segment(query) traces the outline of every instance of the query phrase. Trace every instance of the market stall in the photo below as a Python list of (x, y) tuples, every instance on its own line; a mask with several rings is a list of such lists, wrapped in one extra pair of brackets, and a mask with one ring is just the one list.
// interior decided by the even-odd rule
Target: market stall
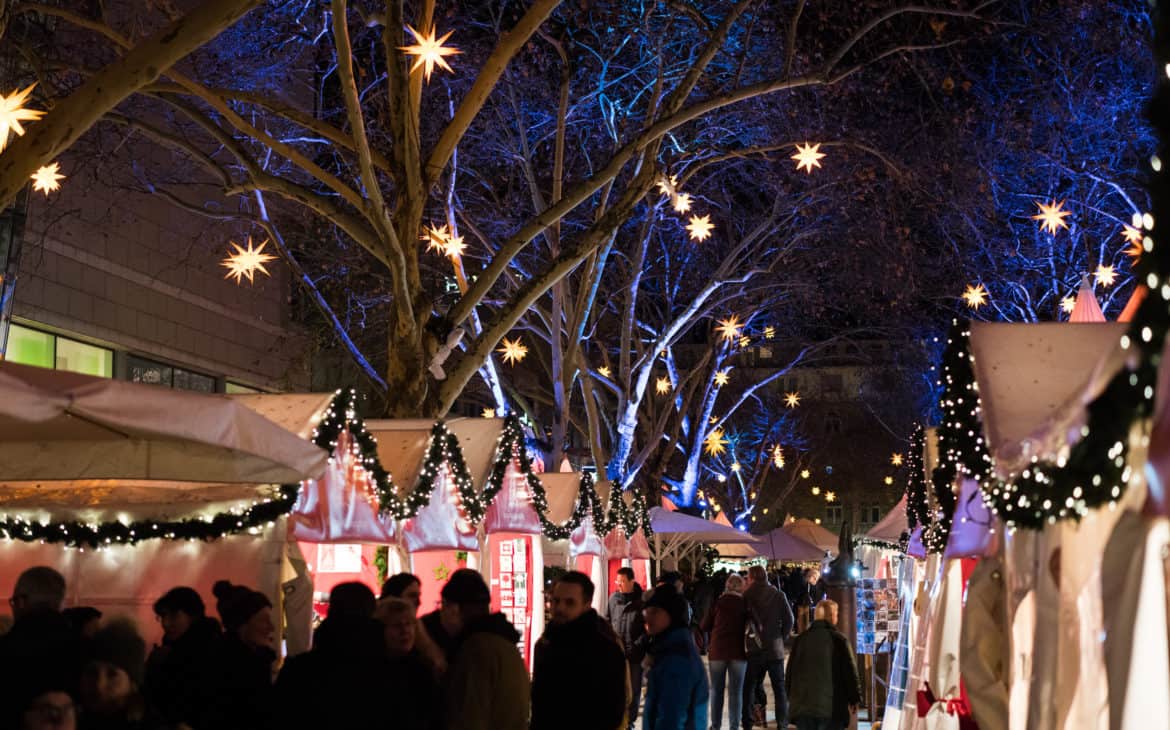
[[(607, 587), (608, 577), (605, 545), (595, 528), (597, 521), (593, 509), (587, 509), (580, 519), (580, 523), (570, 531), (568, 537), (563, 537), (558, 533), (555, 540), (546, 533), (543, 544), (546, 566), (553, 565), (579, 571), (589, 576), (595, 587), (593, 607), (604, 615), (608, 592)], [(549, 506), (547, 517), (548, 521), (557, 525), (570, 524), (581, 499), (586, 498), (588, 489), (597, 489), (584, 481), (593, 478), (585, 474), (572, 472), (553, 472), (539, 474)], [(608, 493), (599, 494), (595, 491), (598, 500), (606, 500)], [(607, 490), (609, 483), (603, 483), (602, 487)], [(604, 514), (601, 520), (604, 524)]]

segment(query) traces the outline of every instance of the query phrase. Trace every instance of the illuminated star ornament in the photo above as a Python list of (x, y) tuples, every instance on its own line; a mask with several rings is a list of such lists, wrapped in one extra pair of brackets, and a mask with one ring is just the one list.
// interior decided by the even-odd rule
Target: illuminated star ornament
[(428, 241), (427, 250), (429, 252), (443, 250), (450, 236), (447, 225), (431, 226), (425, 228), (419, 240)]
[(526, 357), (528, 350), (519, 337), (514, 340), (510, 340), (506, 337), (502, 339), (501, 346), (497, 351), (501, 353), (503, 361), (512, 365), (519, 363)]
[(49, 165), (40, 167), (31, 177), (33, 181), (33, 189), (37, 191), (42, 192), (47, 196), (51, 192), (58, 190), (60, 187), (60, 181), (66, 177), (59, 173), (59, 164), (55, 162)]
[(976, 285), (968, 285), (962, 296), (963, 299), (969, 308), (976, 310), (987, 303), (988, 292), (982, 284)]
[(1094, 273), (1094, 276), (1097, 283), (1105, 287), (1112, 286), (1115, 282), (1116, 272), (1113, 266), (1100, 265)]
[(789, 409), (797, 407), (800, 403), (801, 398), (800, 397), (799, 392), (789, 392), (785, 394), (784, 402)]
[(769, 340), (774, 339), (775, 334), (775, 330), (774, 326), (768, 326), (764, 327), (764, 335), (765, 339)]
[(729, 371), (725, 369), (721, 371), (716, 372), (714, 379), (714, 383), (718, 386), (724, 386), (728, 384), (729, 380)]
[(657, 186), (662, 196), (670, 196), (673, 194), (678, 183), (677, 177), (672, 174), (669, 178), (665, 177), (660, 178), (657, 183)]
[(740, 331), (745, 325), (739, 321), (737, 315), (733, 315), (725, 319), (719, 321), (716, 330), (724, 340), (731, 341), (740, 336)]
[(742, 468), (739, 462), (734, 462), (731, 466), (731, 471), (738, 473)]
[(424, 35), (407, 25), (407, 31), (416, 39), (416, 44), (398, 48), (408, 54), (416, 58), (410, 70), (411, 74), (422, 67), (425, 80), (429, 81), (436, 65), (449, 72), (453, 72), (452, 68), (446, 63), (445, 56), (461, 54), (459, 49), (443, 45), (452, 34), (453, 30), (436, 40), (436, 31), (433, 27)]
[(1060, 228), (1068, 229), (1069, 225), (1063, 219), (1071, 215), (1071, 211), (1063, 210), (1064, 201), (1058, 202), (1051, 202), (1047, 204), (1036, 203), (1040, 211), (1037, 215), (1033, 215), (1031, 219), (1041, 221), (1041, 229), (1046, 231), (1051, 234), (1056, 234)]
[(483, 418), (496, 418), (496, 413), (495, 409), (491, 408), (484, 408), (481, 414)]
[(699, 216), (695, 215), (690, 217), (690, 221), (686, 228), (691, 239), (696, 241), (701, 242), (709, 238), (714, 227), (710, 220), (710, 216)]
[(598, 374), (604, 377), (609, 378), (611, 375), (611, 369), (606, 366), (602, 366), (597, 369)]
[(671, 383), (668, 377), (663, 376), (656, 379), (656, 390), (657, 394), (662, 395), (668, 394), (671, 389)]
[(686, 193), (677, 194), (673, 199), (673, 206), (675, 211), (679, 213), (685, 213), (689, 212), (692, 203), (691, 196)]
[(729, 442), (724, 436), (723, 432), (719, 429), (713, 429), (707, 436), (704, 441), (704, 449), (709, 456), (718, 456), (726, 452), (726, 447)]
[(884, 483), (888, 486), (893, 484), (894, 480), (892, 476), (886, 476), (884, 479)]
[(785, 461), (783, 457), (782, 447), (778, 444), (775, 444), (772, 450), (772, 457), (774, 465), (779, 469), (783, 469), (785, 465)]
[(1132, 244), (1140, 244), (1143, 237), (1141, 230), (1131, 225), (1124, 225), (1122, 233), (1123, 238), (1128, 242)]
[(24, 106), (36, 85), (35, 83), (22, 90), (13, 92), (10, 96), (0, 95), (0, 152), (6, 147), (11, 132), (17, 136), (23, 136), (25, 132), (21, 122), (39, 120), (45, 113), (44, 111), (29, 109)]
[(896, 467), (900, 467), (904, 462), (904, 456), (900, 453), (894, 453), (891, 457), (891, 464)]
[(806, 470), (802, 470), (800, 475), (803, 479), (807, 479), (809, 478), (811, 474), (809, 470), (805, 469)]
[(1064, 312), (1068, 313), (1072, 313), (1076, 306), (1076, 299), (1071, 296), (1066, 296), (1061, 301), (1061, 307)]
[(1124, 253), (1136, 262), (1141, 257), (1144, 252), (1142, 241), (1143, 237), (1141, 230), (1129, 225), (1124, 226), (1123, 236), (1128, 243)]
[(224, 278), (228, 279), (234, 277), (237, 284), (242, 284), (242, 278), (247, 278), (250, 284), (254, 284), (254, 274), (258, 271), (270, 277), (270, 273), (263, 264), (276, 260), (276, 256), (263, 252), (268, 240), (261, 243), (258, 248), (254, 248), (251, 236), (248, 236), (246, 249), (233, 241), (228, 242), (235, 248), (235, 252), (228, 255), (220, 264), (229, 270)]
[(457, 236), (455, 237), (448, 237), (442, 246), (442, 250), (445, 255), (452, 259), (459, 259), (466, 248), (463, 236)]
[(790, 158), (797, 161), (797, 170), (805, 169), (810, 175), (814, 167), (821, 168), (820, 160), (826, 155), (819, 152), (820, 143), (813, 145), (806, 142), (804, 146), (796, 145), (796, 153)]
[(826, 502), (834, 502), (837, 498), (835, 492), (831, 491), (826, 491), (824, 495)]

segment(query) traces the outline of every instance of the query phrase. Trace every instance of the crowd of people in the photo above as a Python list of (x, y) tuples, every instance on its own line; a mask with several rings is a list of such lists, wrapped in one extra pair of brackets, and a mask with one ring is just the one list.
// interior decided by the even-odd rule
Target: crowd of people
[(820, 600), (811, 623), (794, 641), (785, 672), (785, 645), (795, 623), (789, 600), (758, 567), (742, 575), (718, 576), (689, 602), (681, 574), (667, 572), (645, 593), (628, 567), (620, 571), (604, 617), (591, 607), (596, 587), (584, 573), (570, 572), (556, 580), (550, 595), (550, 623), (534, 647), (532, 678), (517, 646), (520, 636), (504, 614), (490, 612), (491, 594), (481, 574), (467, 569), (454, 572), (441, 590), (440, 607), (419, 617), (421, 584), (413, 574), (398, 574), (385, 581), (379, 598), (362, 583), (340, 583), (331, 592), (326, 617), (314, 631), (312, 649), (278, 664), (271, 601), (261, 592), (220, 580), (214, 587), (216, 617), (210, 616), (199, 593), (190, 587), (173, 587), (152, 606), (164, 635), (151, 652), (136, 625), (123, 618), (105, 619), (93, 608), (64, 609), (65, 579), (50, 567), (34, 567), (20, 574), (10, 601), (14, 622), (0, 640), (0, 730), (174, 730), (351, 727), (429, 730), (633, 730), (691, 730), (722, 727), (725, 705), (730, 728), (759, 723), (757, 693), (765, 678), (771, 682), (779, 728), (790, 717), (801, 730), (842, 729), (859, 698), (856, 668), (848, 643), (835, 629), (835, 603)]

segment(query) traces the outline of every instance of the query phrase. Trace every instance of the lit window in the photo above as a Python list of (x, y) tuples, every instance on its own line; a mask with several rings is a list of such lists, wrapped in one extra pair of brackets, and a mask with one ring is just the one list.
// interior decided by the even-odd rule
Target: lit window
[(46, 368), (54, 368), (54, 336), (50, 334), (20, 326), (12, 323), (9, 328), (6, 352), (6, 359), (15, 363)]
[(56, 369), (100, 377), (113, 378), (113, 352), (108, 349), (95, 346), (58, 336), (56, 344), (56, 353), (55, 357)]
[(225, 384), (225, 392), (228, 394), (257, 394), (263, 392), (258, 389), (243, 385), (228, 381)]

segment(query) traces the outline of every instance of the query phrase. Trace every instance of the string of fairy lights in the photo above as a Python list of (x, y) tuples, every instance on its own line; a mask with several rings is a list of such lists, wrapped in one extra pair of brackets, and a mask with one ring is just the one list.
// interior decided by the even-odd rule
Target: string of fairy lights
[[(354, 389), (336, 392), (310, 436), (314, 444), (334, 455), (344, 431), (350, 437), (350, 452), (369, 477), (380, 513), (401, 521), (412, 518), (428, 504), (442, 474), (453, 482), (459, 507), (473, 525), (482, 522), (513, 462), (525, 480), (545, 536), (555, 540), (566, 539), (590, 516), (601, 535), (619, 527), (629, 537), (641, 528), (648, 537), (651, 529), (645, 496), (636, 493), (631, 506), (624, 503), (621, 486), (614, 484), (608, 512), (604, 510), (591, 473), (583, 472), (572, 512), (568, 519), (558, 524), (548, 518), (549, 505), (546, 491), (528, 456), (521, 420), (513, 414), (506, 418), (499, 437), (490, 474), (482, 491), (476, 490), (457, 437), (442, 421), (434, 424), (415, 486), (403, 494), (377, 456), (377, 441), (358, 414), (358, 394)], [(0, 538), (95, 549), (156, 539), (208, 541), (243, 532), (256, 534), (292, 511), (300, 493), (300, 484), (279, 485), (274, 496), (210, 515), (177, 519), (157, 519), (92, 521), (72, 520), (43, 522), (23, 516), (0, 515)]]

